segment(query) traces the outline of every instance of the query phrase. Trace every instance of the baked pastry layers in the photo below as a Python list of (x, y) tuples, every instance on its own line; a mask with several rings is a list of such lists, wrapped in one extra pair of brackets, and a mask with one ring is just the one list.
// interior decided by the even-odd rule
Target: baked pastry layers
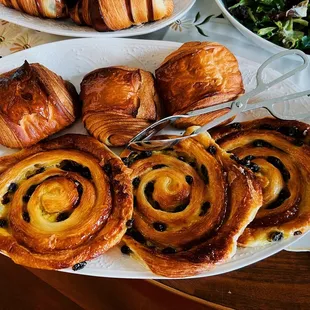
[(63, 18), (68, 16), (68, 9), (65, 0), (47, 0), (49, 1), (41, 0), (0, 0), (0, 3), (6, 6), (28, 14), (33, 16), (37, 16), (45, 18)]
[(161, 114), (160, 103), (154, 85), (154, 80), (152, 74), (144, 70), (126, 67), (111, 67), (99, 69), (92, 72), (85, 76), (81, 84), (81, 92), (80, 96), (83, 103), (83, 121), (88, 132), (100, 141), (110, 146), (125, 146), (134, 136), (147, 127), (154, 121), (159, 119)]
[(173, 4), (173, 0), (100, 0), (79, 0), (75, 7), (70, 11), (70, 15), (73, 21), (78, 24), (91, 26), (98, 31), (104, 31), (119, 30), (131, 27), (133, 25), (159, 20), (172, 14), (174, 6)]
[(102, 144), (91, 137), (80, 135), (67, 135), (42, 143), (14, 154), (6, 156), (0, 158), (0, 250), (8, 255), (16, 263), (35, 268), (50, 269), (58, 269), (68, 267), (101, 255), (120, 241), (126, 230), (126, 222), (132, 217), (132, 187), (129, 175), (129, 170), (118, 157)]
[[(166, 112), (170, 115), (180, 114), (236, 99), (240, 95), (244, 93), (243, 83), (237, 60), (235, 57), (227, 48), (220, 44), (212, 42), (187, 42), (178, 49), (166, 57), (164, 61), (156, 71), (156, 81), (158, 88), (159, 94), (163, 101)], [(223, 110), (187, 119), (178, 120), (175, 124), (177, 127), (186, 128), (193, 125), (197, 125), (201, 126), (226, 113), (227, 111)]]
[(30, 64), (26, 61), (22, 66), (9, 72), (0, 75), (0, 125), (1, 131), (0, 140), (0, 144), (13, 148), (19, 148), (28, 147), (68, 126), (74, 122), (79, 113), (80, 106), (78, 96), (74, 87), (71, 83), (65, 81), (59, 76), (40, 64)]
[(309, 144), (310, 138), (309, 130), (310, 125), (295, 121), (283, 121), (270, 118), (257, 120), (243, 123), (236, 123), (213, 130), (212, 135), (219, 145), (227, 151), (233, 153), (238, 162), (253, 170), (263, 189), (264, 202), (262, 207), (238, 241), (239, 245), (246, 246), (260, 246), (295, 235), (299, 235), (309, 230), (310, 226), (310, 148)]
[(181, 277), (190, 276), (214, 267), (215, 263), (224, 262), (235, 254), (237, 244), (237, 240), (247, 225), (251, 222), (262, 202), (261, 189), (251, 171), (243, 169), (226, 152), (222, 151), (208, 135), (204, 134), (194, 139), (190, 138), (178, 143), (174, 148), (163, 151), (153, 151), (135, 152), (127, 150), (122, 154), (122, 160), (133, 170), (131, 176), (134, 192), (134, 209), (133, 220), (123, 240), (128, 248), (124, 248), (124, 252), (133, 252), (156, 274), (169, 277)]

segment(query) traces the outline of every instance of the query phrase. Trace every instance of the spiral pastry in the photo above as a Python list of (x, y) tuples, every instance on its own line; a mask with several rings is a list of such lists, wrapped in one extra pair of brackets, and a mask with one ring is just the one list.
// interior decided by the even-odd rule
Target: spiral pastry
[(126, 230), (126, 222), (132, 217), (132, 187), (127, 168), (117, 157), (102, 144), (91, 137), (80, 135), (67, 135), (42, 143), (14, 154), (0, 158), (0, 250), (8, 255), (16, 263), (35, 268), (50, 269), (59, 269), (75, 265), (100, 255), (119, 242)]
[(179, 142), (174, 148), (163, 151), (146, 151), (137, 153), (127, 150), (122, 154), (123, 160), (133, 171), (131, 175), (134, 192), (134, 209), (133, 220), (123, 239), (126, 245), (122, 247), (123, 253), (134, 253), (156, 274), (169, 277), (181, 277), (193, 275), (213, 267), (215, 263), (223, 262), (233, 256), (236, 250), (237, 240), (239, 236), (254, 217), (262, 202), (261, 188), (255, 180), (252, 172), (241, 168), (226, 152), (222, 151), (207, 134)]
[(242, 123), (236, 123), (216, 129), (212, 133), (218, 144), (227, 151), (233, 153), (233, 157), (241, 164), (250, 169), (255, 173), (263, 189), (263, 206), (237, 242), (242, 246), (260, 246), (306, 232), (310, 226), (310, 149), (309, 145), (310, 137), (309, 131), (310, 126), (304, 123), (293, 121), (283, 121), (269, 118)]

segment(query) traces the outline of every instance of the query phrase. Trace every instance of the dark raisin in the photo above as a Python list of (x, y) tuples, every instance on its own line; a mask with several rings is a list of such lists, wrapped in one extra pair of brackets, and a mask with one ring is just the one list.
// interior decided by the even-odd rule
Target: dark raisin
[(297, 140), (299, 139), (296, 140), (292, 143), (296, 146), (300, 147), (304, 145), (304, 142), (301, 140)]
[(252, 171), (256, 173), (257, 172), (261, 169), (260, 168), (257, 164), (253, 163), (251, 163), (249, 167), (251, 170)]
[(136, 208), (138, 207), (138, 202), (136, 197), (134, 195), (134, 204), (133, 202), (134, 208)]
[(83, 269), (87, 264), (87, 262), (85, 261), (78, 263), (73, 266), (72, 269), (73, 271), (77, 271)]
[(60, 166), (62, 170), (66, 171), (70, 171), (75, 172), (79, 171), (82, 166), (83, 165), (78, 164), (77, 162), (69, 160), (64, 160), (60, 162)]
[(76, 188), (79, 195), (80, 197), (83, 193), (83, 189), (82, 185), (78, 182), (77, 183), (79, 184), (75, 184), (78, 186)]
[(134, 188), (137, 188), (139, 186), (140, 182), (140, 179), (141, 178), (137, 177), (133, 179), (132, 184)]
[(24, 211), (22, 215), (24, 221), (28, 222), (29, 224), (30, 220), (30, 217), (28, 212)]
[(17, 190), (18, 186), (16, 183), (11, 183), (8, 188), (8, 192), (11, 193), (13, 193)]
[(129, 255), (131, 252), (130, 248), (126, 245), (123, 245), (121, 248), (121, 252), (124, 254)]
[(88, 167), (83, 167), (80, 172), (82, 177), (87, 178), (85, 179), (90, 179), (92, 178), (90, 170)]
[(290, 127), (286, 126), (283, 126), (279, 128), (278, 131), (283, 134), (287, 136), (294, 137), (298, 136), (300, 133), (298, 127), (294, 126)]
[(280, 159), (279, 159), (276, 157), (272, 156), (268, 156), (267, 159), (267, 161), (280, 170), (283, 169), (284, 166)]
[(128, 157), (125, 157), (121, 158), (122, 161), (127, 167), (129, 163), (129, 158)]
[(9, 203), (10, 201), (9, 194), (7, 193), (3, 196), (2, 200), (2, 204), (5, 205)]
[(302, 235), (302, 232), (300, 231), (295, 231), (294, 234), (295, 236), (300, 235)]
[(33, 97), (31, 93), (22, 93), (21, 96), (24, 100), (29, 101), (33, 99)]
[(240, 163), (241, 164), (245, 166), (250, 168), (251, 164), (252, 164), (251, 161), (251, 160), (245, 158), (239, 161)]
[(209, 177), (207, 167), (206, 169), (205, 165), (201, 165), (201, 173), (203, 177), (204, 182), (206, 183), (204, 184), (208, 184), (209, 182)]
[(144, 151), (142, 152), (141, 152), (139, 157), (141, 157), (138, 159), (142, 159), (147, 158), (152, 156), (152, 151)]
[(251, 161), (255, 159), (255, 156), (251, 155), (246, 156), (243, 160), (250, 160)]
[(3, 228), (7, 227), (8, 223), (6, 219), (0, 219), (0, 228)]
[(164, 165), (165, 164), (159, 164), (154, 166), (153, 165), (153, 170), (160, 169), (168, 166)]
[(163, 249), (162, 252), (164, 254), (175, 254), (176, 252), (177, 251), (173, 248), (171, 247), (167, 247)]
[(276, 200), (269, 204), (266, 208), (266, 209), (272, 210), (270, 209), (274, 209), (282, 205), (284, 201), (290, 197), (290, 193), (288, 189), (282, 189), (279, 194)]
[(185, 157), (181, 156), (178, 156), (178, 158), (179, 160), (184, 162), (185, 161)]
[(166, 230), (167, 228), (166, 224), (158, 222), (154, 222), (156, 223), (153, 223), (153, 226), (155, 230), (162, 232)]
[(188, 204), (182, 204), (184, 205), (180, 205), (175, 208), (174, 212), (176, 213), (181, 212), (186, 209), (187, 205)]
[(273, 129), (272, 125), (268, 124), (261, 124), (259, 127), (259, 129), (264, 130), (273, 130)]
[(270, 241), (276, 241), (274, 242), (282, 240), (284, 236), (282, 232), (273, 232), (269, 234), (269, 237)]
[(145, 243), (145, 239), (144, 237), (139, 231), (133, 230), (131, 233), (132, 238), (138, 242), (141, 243)]
[(212, 145), (208, 147), (207, 150), (211, 155), (215, 155), (217, 150), (216, 146)]
[(126, 222), (126, 227), (130, 229), (131, 228), (133, 227), (134, 219), (131, 219)]
[(242, 126), (241, 123), (237, 122), (235, 123), (233, 123), (229, 125), (231, 128), (237, 129), (241, 129)]
[(30, 198), (30, 196), (26, 195), (25, 194), (22, 198), (23, 202), (25, 203), (29, 202)]
[(161, 209), (160, 204), (156, 201), (155, 200), (152, 204), (153, 208), (158, 210)]
[(35, 171), (35, 174), (39, 174), (45, 171), (45, 168), (43, 167), (40, 168)]
[(57, 222), (60, 222), (65, 220), (68, 219), (69, 215), (67, 212), (65, 212), (58, 214), (58, 215), (56, 219)]
[(112, 166), (110, 164), (106, 164), (103, 166), (103, 170), (109, 177), (111, 175), (112, 171)]
[(150, 182), (146, 185), (145, 190), (145, 194), (148, 196), (152, 195), (152, 194), (154, 191), (154, 182)]
[(187, 183), (190, 185), (193, 183), (193, 177), (189, 175), (188, 174), (185, 178)]
[(210, 202), (204, 202), (201, 207), (201, 212), (200, 210), (199, 216), (203, 216), (207, 213), (210, 208), (211, 205)]
[(239, 161), (239, 157), (233, 154), (231, 155), (230, 156), (231, 159), (236, 161), (237, 163)]
[(253, 142), (253, 146), (256, 147), (271, 147), (271, 144), (263, 140), (256, 140)]
[(196, 167), (196, 162), (191, 162), (188, 164), (194, 168)]

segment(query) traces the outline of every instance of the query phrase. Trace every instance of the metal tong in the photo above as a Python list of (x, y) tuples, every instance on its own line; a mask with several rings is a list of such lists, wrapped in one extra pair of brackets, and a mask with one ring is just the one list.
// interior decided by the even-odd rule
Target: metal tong
[[(214, 127), (234, 117), (240, 113), (260, 108), (266, 108), (274, 117), (285, 120), (298, 120), (306, 118), (310, 116), (310, 114), (305, 114), (301, 117), (296, 117), (278, 113), (274, 108), (275, 104), (281, 102), (290, 100), (305, 96), (310, 94), (310, 90), (300, 92), (252, 104), (248, 104), (248, 101), (255, 96), (267, 90), (271, 87), (306, 69), (309, 64), (309, 60), (306, 54), (299, 50), (290, 50), (276, 54), (263, 63), (257, 72), (256, 78), (257, 84), (256, 88), (253, 90), (240, 97), (236, 100), (212, 106), (189, 112), (183, 115), (175, 115), (164, 118), (156, 122), (145, 129), (133, 138), (128, 144), (128, 148), (138, 150), (161, 150), (172, 147), (177, 143), (185, 139), (193, 137)], [(177, 137), (170, 139), (153, 139), (156, 134), (167, 126), (172, 124), (179, 119), (192, 117), (220, 110), (229, 108), (231, 110), (224, 115), (219, 117), (194, 131), (190, 135)], [(289, 55), (297, 55), (302, 59), (303, 63), (294, 69), (267, 83), (263, 82), (263, 72), (272, 62)]]

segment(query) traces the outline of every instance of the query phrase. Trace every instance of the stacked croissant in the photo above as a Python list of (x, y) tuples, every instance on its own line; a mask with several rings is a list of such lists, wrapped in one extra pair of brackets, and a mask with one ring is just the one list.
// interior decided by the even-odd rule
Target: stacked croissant
[[(19, 264), (36, 268), (55, 269), (71, 267), (75, 270), (85, 267), (88, 260), (97, 257), (119, 243), (123, 254), (138, 257), (156, 274), (168, 277), (186, 277), (211, 269), (217, 264), (225, 262), (235, 254), (237, 246), (246, 247), (260, 246), (305, 233), (310, 227), (310, 139), (309, 126), (305, 123), (267, 118), (248, 122), (223, 125), (197, 137), (185, 139), (172, 147), (161, 151), (134, 151), (126, 148), (118, 158), (108, 146), (126, 146), (129, 140), (142, 130), (165, 115), (179, 114), (232, 100), (245, 93), (237, 60), (227, 48), (214, 42), (188, 42), (168, 56), (156, 71), (155, 78), (150, 72), (137, 68), (118, 66), (98, 69), (87, 74), (81, 82), (81, 94), (77, 94), (74, 86), (40, 64), (25, 64), (19, 68), (0, 75), (0, 127), (2, 131), (0, 142), (4, 146), (23, 149), (18, 152), (0, 158), (0, 250)], [(208, 114), (176, 123), (177, 128), (186, 128), (186, 135), (227, 111), (223, 110), (215, 114)], [(90, 135), (69, 134), (50, 139), (51, 135), (71, 125), (81, 115), (85, 127)]]
[(44, 18), (52, 18), (57, 19), (71, 17), (72, 21), (79, 25), (85, 25), (90, 26), (99, 31), (108, 31), (119, 30), (131, 27), (131, 26), (158, 20), (162, 19), (171, 15), (174, 7), (173, 0), (111, 0), (53, 0), (49, 1), (29, 0), (14, 1), (8, 0), (0, 0), (3, 5), (26, 13), (30, 15), (37, 16)]

